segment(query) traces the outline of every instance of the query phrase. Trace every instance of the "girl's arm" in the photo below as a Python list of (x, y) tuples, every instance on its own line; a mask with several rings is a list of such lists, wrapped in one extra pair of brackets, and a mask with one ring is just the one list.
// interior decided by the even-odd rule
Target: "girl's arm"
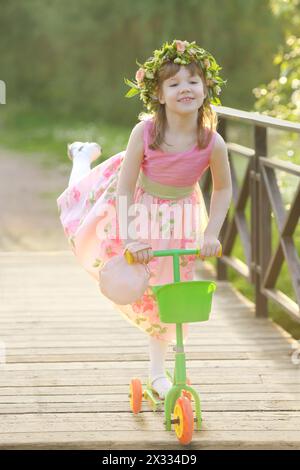
[[(120, 235), (123, 241), (124, 246), (128, 243), (136, 240), (136, 233), (132, 233), (128, 234), (128, 229), (130, 221), (128, 215), (129, 208), (135, 203), (133, 198), (137, 180), (139, 175), (141, 165), (144, 153), (143, 133), (145, 124), (142, 120), (132, 129), (127, 146), (118, 179), (117, 188), (117, 210)], [(132, 232), (132, 227), (129, 228)]]
[(216, 139), (210, 159), (210, 166), (213, 183), (213, 189), (210, 204), (210, 210), (208, 223), (204, 233), (204, 242), (202, 246), (201, 253), (204, 256), (216, 256), (220, 247), (220, 243), (218, 239), (222, 226), (231, 203), (232, 195), (232, 185), (230, 169), (226, 144), (221, 135), (217, 133)]

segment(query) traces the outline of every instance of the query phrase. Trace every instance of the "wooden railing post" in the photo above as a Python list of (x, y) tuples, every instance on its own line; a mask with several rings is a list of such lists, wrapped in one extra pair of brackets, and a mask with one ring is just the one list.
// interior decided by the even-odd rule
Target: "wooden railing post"
[[(217, 279), (220, 280), (227, 280), (228, 278), (227, 265), (220, 260), (221, 259), (217, 258)], [(223, 138), (225, 142), (227, 142), (226, 127), (226, 119), (219, 118), (218, 125), (218, 131)], [(220, 232), (219, 238), (223, 249), (223, 245), (224, 235), (226, 231), (228, 224), (228, 212), (227, 214)]]
[[(297, 227), (300, 211), (300, 165), (269, 157), (267, 150), (267, 133), (269, 129), (300, 134), (300, 123), (286, 121), (254, 112), (248, 112), (219, 106), (213, 107), (218, 115), (218, 131), (222, 136), (227, 146), (233, 186), (233, 205), (228, 212), (219, 236), (223, 249), (223, 256), (216, 261), (217, 280), (228, 280), (227, 267), (229, 267), (253, 285), (255, 290), (256, 317), (268, 317), (268, 300), (272, 301), (283, 308), (292, 319), (300, 323), (299, 301), (300, 297), (300, 263), (296, 245)], [(275, 174), (277, 170), (296, 176), (299, 184), (289, 208), (286, 209)], [(228, 142), (228, 129), (232, 122), (250, 125), (253, 130), (254, 144), (249, 148), (242, 143)], [(284, 261), (286, 261), (297, 301), (285, 292), (276, 287), (276, 282), (279, 276)], [(206, 207), (210, 207), (208, 198), (212, 184), (211, 172), (207, 172), (201, 186), (206, 188), (203, 194), (205, 199)], [(242, 157), (247, 163), (245, 173), (241, 174), (242, 167), (233, 165), (235, 155)], [(234, 241), (239, 237), (246, 261), (242, 260), (234, 248)], [(249, 226), (247, 222), (248, 210), (246, 205), (249, 199), (251, 212), (250, 223), (250, 241), (249, 238)], [(276, 246), (272, 247), (272, 240), (273, 229), (276, 229)], [(274, 214), (274, 220), (270, 217)]]
[(261, 286), (261, 281), (265, 272), (266, 264), (270, 257), (271, 243), (271, 220), (270, 209), (267, 196), (263, 184), (263, 180), (259, 160), (260, 156), (267, 156), (267, 128), (255, 125), (254, 130), (255, 153), (251, 171), (251, 245), (252, 249), (251, 256), (251, 279), (254, 284), (255, 294), (256, 317), (268, 317), (268, 298), (262, 293)]

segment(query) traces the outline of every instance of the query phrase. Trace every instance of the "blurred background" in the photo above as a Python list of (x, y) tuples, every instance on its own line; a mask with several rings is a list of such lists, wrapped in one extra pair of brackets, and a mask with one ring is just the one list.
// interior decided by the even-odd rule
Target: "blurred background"
[[(194, 41), (212, 53), (222, 67), (221, 76), (228, 81), (221, 96), (222, 106), (248, 111), (257, 111), (274, 117), (300, 122), (300, 0), (121, 0), (21, 0), (0, 1), (0, 172), (1, 176), (0, 195), (0, 251), (49, 250), (65, 250), (69, 248), (58, 218), (56, 199), (67, 185), (70, 166), (66, 153), (67, 143), (75, 141), (97, 141), (102, 147), (103, 153), (95, 165), (126, 148), (129, 135), (143, 104), (138, 97), (129, 100), (124, 96), (129, 89), (124, 82), (124, 77), (134, 79), (137, 68), (136, 61), (143, 62), (165, 41), (176, 39)], [(273, 156), (300, 165), (299, 135), (272, 131), (268, 138), (268, 153)], [(229, 140), (248, 146), (253, 146), (253, 129), (235, 123), (228, 130)], [(281, 189), (287, 208), (297, 187), (297, 181), (279, 175)], [(275, 306), (271, 314), (299, 339), (300, 329)], [(232, 271), (229, 278), (243, 294), (253, 300), (253, 288)], [(291, 297), (295, 297), (287, 268), (284, 264), (280, 277), (281, 288)], [(233, 252), (239, 259), (244, 257), (238, 239)], [(243, 164), (235, 160), (240, 181), (243, 176)], [(296, 240), (298, 254), (300, 249), (300, 234), (298, 229)], [(251, 211), (247, 207), (247, 218)]]

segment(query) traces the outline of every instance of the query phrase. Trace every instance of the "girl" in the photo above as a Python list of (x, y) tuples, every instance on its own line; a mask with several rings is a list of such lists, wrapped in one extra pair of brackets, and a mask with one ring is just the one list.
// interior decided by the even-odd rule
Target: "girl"
[[(221, 104), (218, 96), (224, 83), (218, 72), (220, 69), (212, 55), (192, 42), (175, 40), (171, 43), (166, 43), (137, 70), (135, 82), (124, 79), (131, 87), (126, 98), (138, 94), (149, 112), (139, 114), (140, 122), (134, 126), (129, 138), (127, 148), (91, 169), (89, 164), (102, 153), (99, 145), (94, 143), (74, 142), (68, 149), (73, 165), (68, 188), (60, 195), (57, 201), (63, 228), (74, 253), (86, 271), (98, 281), (99, 269), (107, 259), (121, 253), (128, 244), (135, 247), (134, 261), (148, 264), (151, 272), (150, 285), (163, 284), (173, 282), (172, 257), (153, 257), (152, 251), (171, 248), (201, 248), (201, 257), (216, 256), (220, 248), (218, 237), (231, 201), (232, 191), (226, 144), (216, 129), (218, 119), (210, 104)], [(129, 305), (113, 305), (128, 321), (149, 335), (149, 349), (150, 355), (149, 382), (162, 399), (172, 385), (165, 375), (165, 359), (169, 342), (176, 343), (176, 325), (160, 323), (156, 301), (149, 288), (139, 300)], [(209, 218), (198, 182), (204, 172), (209, 166), (212, 174), (213, 186)], [(181, 280), (193, 280), (196, 256), (180, 256)], [(183, 336), (186, 343), (188, 325), (183, 325)], [(140, 210), (141, 216), (136, 216)]]

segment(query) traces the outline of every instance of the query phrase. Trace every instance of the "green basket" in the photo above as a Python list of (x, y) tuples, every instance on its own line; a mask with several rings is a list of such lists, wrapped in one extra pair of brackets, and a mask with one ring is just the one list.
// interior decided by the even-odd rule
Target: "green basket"
[(150, 286), (156, 296), (158, 303), (160, 320), (165, 323), (186, 323), (206, 321), (208, 320), (211, 309), (212, 295), (216, 288), (216, 284), (212, 281), (186, 281), (154, 286)]

